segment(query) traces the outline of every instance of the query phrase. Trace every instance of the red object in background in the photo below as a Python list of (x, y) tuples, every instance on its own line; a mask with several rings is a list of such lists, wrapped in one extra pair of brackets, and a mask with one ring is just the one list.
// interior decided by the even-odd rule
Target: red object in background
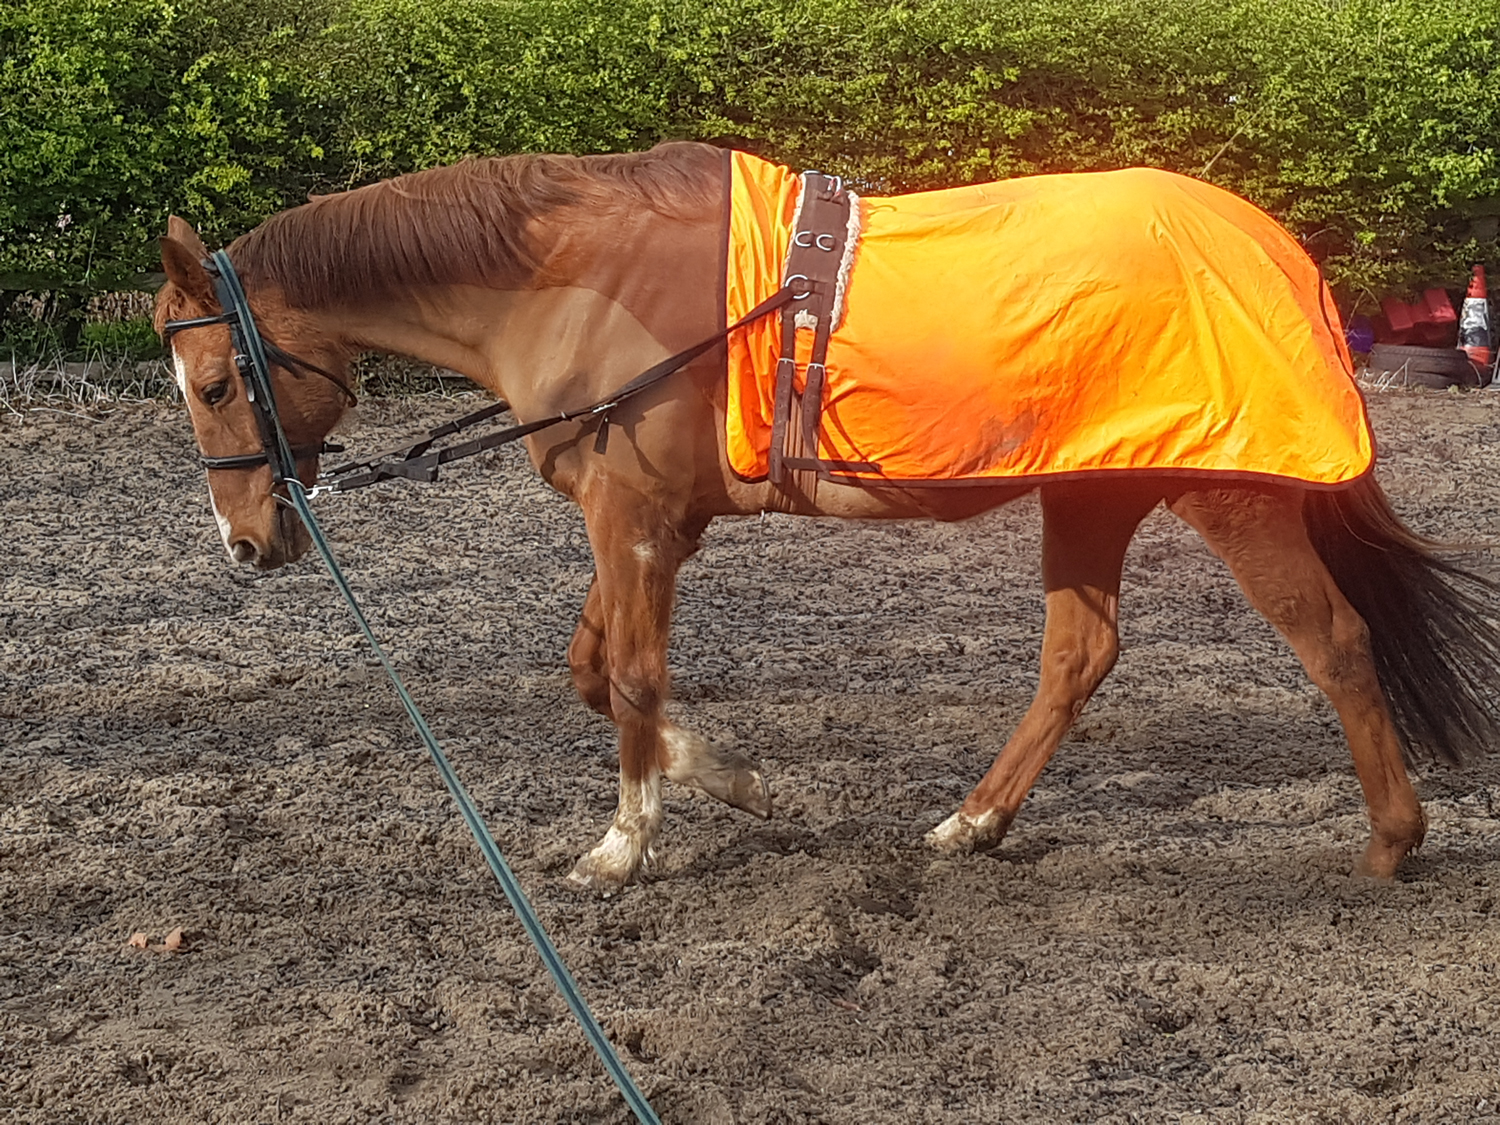
[(1475, 264), (1470, 283), (1463, 305), (1463, 314), (1459, 329), (1458, 344), (1476, 366), (1483, 368), (1488, 367), (1493, 357), (1484, 266)]
[(1376, 341), (1382, 343), (1403, 343), (1407, 342), (1414, 324), (1411, 306), (1395, 298), (1386, 298), (1381, 302), (1382, 316), (1376, 318)]
[(1446, 291), (1440, 288), (1433, 288), (1425, 291), (1419, 301), (1407, 303), (1394, 298), (1387, 298), (1381, 302), (1382, 316), (1375, 320), (1376, 341), (1383, 343), (1437, 347), (1452, 346), (1457, 332), (1458, 318)]

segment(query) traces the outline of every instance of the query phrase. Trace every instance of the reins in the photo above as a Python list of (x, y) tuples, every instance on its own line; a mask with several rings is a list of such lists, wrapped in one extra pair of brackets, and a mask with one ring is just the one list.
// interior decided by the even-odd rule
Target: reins
[[(436, 482), (439, 466), (508, 444), (554, 425), (598, 417), (594, 451), (606, 452), (612, 411), (709, 351), (738, 329), (822, 290), (821, 283), (797, 276), (733, 324), (646, 369), (600, 402), (512, 427), (452, 447), (430, 452), (433, 443), (509, 411), (510, 405), (502, 400), (435, 428), (417, 442), (358, 461), (343, 463), (321, 473), (311, 495), (352, 490), (397, 478)], [(270, 463), (276, 485), (295, 475), (295, 462), (323, 454), (344, 452), (344, 446), (323, 442), (315, 446), (289, 447), (279, 425), (269, 373), (272, 364), (294, 372), (299, 368), (326, 377), (353, 404), (358, 400), (346, 383), (332, 373), (277, 346), (259, 334), (238, 276), (222, 249), (204, 263), (213, 280), (222, 311), (218, 315), (169, 321), (163, 327), (167, 342), (179, 331), (219, 324), (229, 326), (234, 341), (236, 365), (244, 379), (262, 441), (262, 450), (225, 456), (200, 455), (200, 463), (207, 469), (244, 469)]]
[(736, 323), (647, 369), (599, 403), (517, 426), (439, 451), (429, 451), (434, 441), (494, 417), (509, 408), (503, 401), (441, 426), (413, 445), (335, 468), (310, 491), (298, 476), (295, 462), (338, 447), (292, 448), (281, 425), (270, 375), (272, 361), (285, 368), (302, 367), (328, 377), (352, 399), (352, 392), (330, 373), (303, 361), (262, 339), (243, 288), (226, 253), (220, 249), (204, 264), (212, 275), (222, 312), (215, 316), (172, 321), (163, 326), (168, 339), (178, 331), (219, 324), (229, 327), (236, 359), (262, 440), (261, 452), (201, 459), (206, 468), (233, 469), (270, 465), (278, 502), (295, 510), (363, 634), (388, 675), (405, 710), (506, 897), (590, 1043), (636, 1118), (645, 1125), (661, 1123), (604, 1033), (432, 731), (370, 627), (311, 509), (310, 498), (320, 491), (344, 491), (398, 477), (435, 481), (439, 465), (506, 444), (559, 423), (598, 417), (595, 450), (605, 450), (612, 411), (725, 340), (730, 333), (813, 292), (813, 288), (784, 287)]
[[(828, 461), (818, 456), (817, 432), (821, 410), (829, 340), (834, 327), (841, 264), (855, 228), (849, 224), (853, 199), (839, 177), (807, 172), (797, 231), (784, 266), (782, 287), (733, 324), (642, 372), (601, 402), (530, 423), (525, 423), (451, 447), (431, 452), (433, 443), (497, 416), (510, 408), (503, 400), (432, 430), (420, 441), (364, 460), (339, 465), (322, 473), (314, 493), (346, 491), (397, 478), (436, 482), (440, 465), (507, 444), (556, 424), (598, 417), (594, 448), (599, 453), (606, 451), (612, 410), (712, 349), (738, 329), (780, 310), (782, 315), (781, 353), (777, 368), (769, 479), (780, 484), (785, 471), (808, 469), (818, 472), (879, 472), (877, 463)], [(802, 402), (801, 445), (811, 456), (785, 456), (796, 368), (797, 319), (804, 309), (813, 314), (816, 324)]]
[(418, 442), (365, 459), (336, 466), (321, 474), (315, 492), (343, 492), (399, 477), (427, 482), (437, 481), (439, 466), (493, 449), (562, 423), (598, 418), (593, 450), (598, 453), (606, 451), (612, 412), (625, 402), (643, 392), (712, 349), (738, 329), (808, 296), (813, 290), (788, 286), (779, 290), (732, 325), (646, 369), (601, 402), (505, 429), (461, 444), (429, 452), (434, 441), (463, 431), (509, 410), (509, 404), (501, 401), (432, 429)]

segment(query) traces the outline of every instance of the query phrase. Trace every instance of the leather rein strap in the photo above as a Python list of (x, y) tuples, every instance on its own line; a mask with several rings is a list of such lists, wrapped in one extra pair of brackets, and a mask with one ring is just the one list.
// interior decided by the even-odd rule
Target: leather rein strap
[[(601, 454), (606, 450), (612, 411), (724, 341), (732, 332), (808, 296), (811, 288), (795, 284), (791, 278), (787, 284), (732, 325), (648, 368), (599, 403), (519, 425), (442, 450), (429, 451), (435, 440), (463, 431), (510, 409), (504, 400), (440, 426), (416, 443), (365, 460), (339, 465), (322, 474), (313, 493), (346, 491), (397, 478), (436, 482), (440, 465), (502, 446), (557, 424), (591, 418), (599, 419), (593, 448)], [(270, 373), (271, 363), (293, 371), (300, 368), (325, 376), (353, 402), (356, 397), (338, 377), (277, 347), (260, 335), (241, 284), (226, 253), (220, 249), (204, 264), (213, 278), (223, 313), (215, 316), (169, 321), (163, 328), (168, 341), (179, 331), (220, 324), (230, 327), (236, 364), (244, 380), (263, 444), (260, 452), (215, 457), (200, 454), (200, 462), (208, 469), (245, 469), (269, 463), (275, 484), (296, 477), (295, 462), (344, 449), (330, 444), (291, 448), (279, 423)]]
[(364, 460), (335, 466), (320, 476), (319, 490), (343, 492), (399, 477), (426, 482), (437, 481), (439, 466), (493, 449), (561, 423), (598, 418), (594, 444), (595, 452), (603, 453), (607, 447), (612, 412), (628, 399), (633, 398), (715, 347), (735, 331), (806, 296), (806, 290), (788, 284), (730, 326), (648, 368), (600, 402), (553, 416), (513, 426), (483, 437), (431, 452), (433, 442), (488, 420), (510, 409), (504, 400), (437, 427), (418, 442)]

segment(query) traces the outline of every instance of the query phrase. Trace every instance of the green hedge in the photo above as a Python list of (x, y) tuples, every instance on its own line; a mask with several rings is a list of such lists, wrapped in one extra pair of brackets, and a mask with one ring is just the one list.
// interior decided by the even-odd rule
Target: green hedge
[(1036, 172), (1154, 164), (1206, 177), (1255, 199), (1300, 234), (1346, 298), (1463, 279), (1468, 260), (1500, 261), (1500, 6), (1453, 0), (601, 0), (8, 0), (0, 19), (0, 290), (110, 288), (154, 268), (155, 240), (171, 210), (191, 218), (213, 239), (226, 239), (313, 191), (328, 191), (478, 152), (628, 150), (671, 137), (737, 144), (790, 164), (843, 173), (870, 191), (913, 190)]

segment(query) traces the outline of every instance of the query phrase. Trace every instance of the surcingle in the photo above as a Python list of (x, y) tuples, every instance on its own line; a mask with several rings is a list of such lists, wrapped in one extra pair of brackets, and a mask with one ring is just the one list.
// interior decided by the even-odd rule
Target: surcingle
[[(1317, 268), (1290, 234), (1256, 206), (1211, 185), (1156, 169), (1030, 177), (945, 191), (856, 200), (858, 234), (827, 355), (816, 456), (823, 461), (872, 467), (829, 474), (835, 479), (959, 484), (1123, 471), (1183, 472), (1294, 479), (1320, 485), (1347, 484), (1370, 470), (1374, 446), (1336, 310)], [(793, 233), (801, 179), (785, 168), (734, 152), (731, 167), (725, 314), (730, 324), (778, 289)], [(745, 479), (762, 479), (768, 472), (781, 321), (773, 316), (734, 334), (729, 345), (726, 438), (731, 467)], [(813, 331), (798, 330), (797, 394), (801, 394)]]

